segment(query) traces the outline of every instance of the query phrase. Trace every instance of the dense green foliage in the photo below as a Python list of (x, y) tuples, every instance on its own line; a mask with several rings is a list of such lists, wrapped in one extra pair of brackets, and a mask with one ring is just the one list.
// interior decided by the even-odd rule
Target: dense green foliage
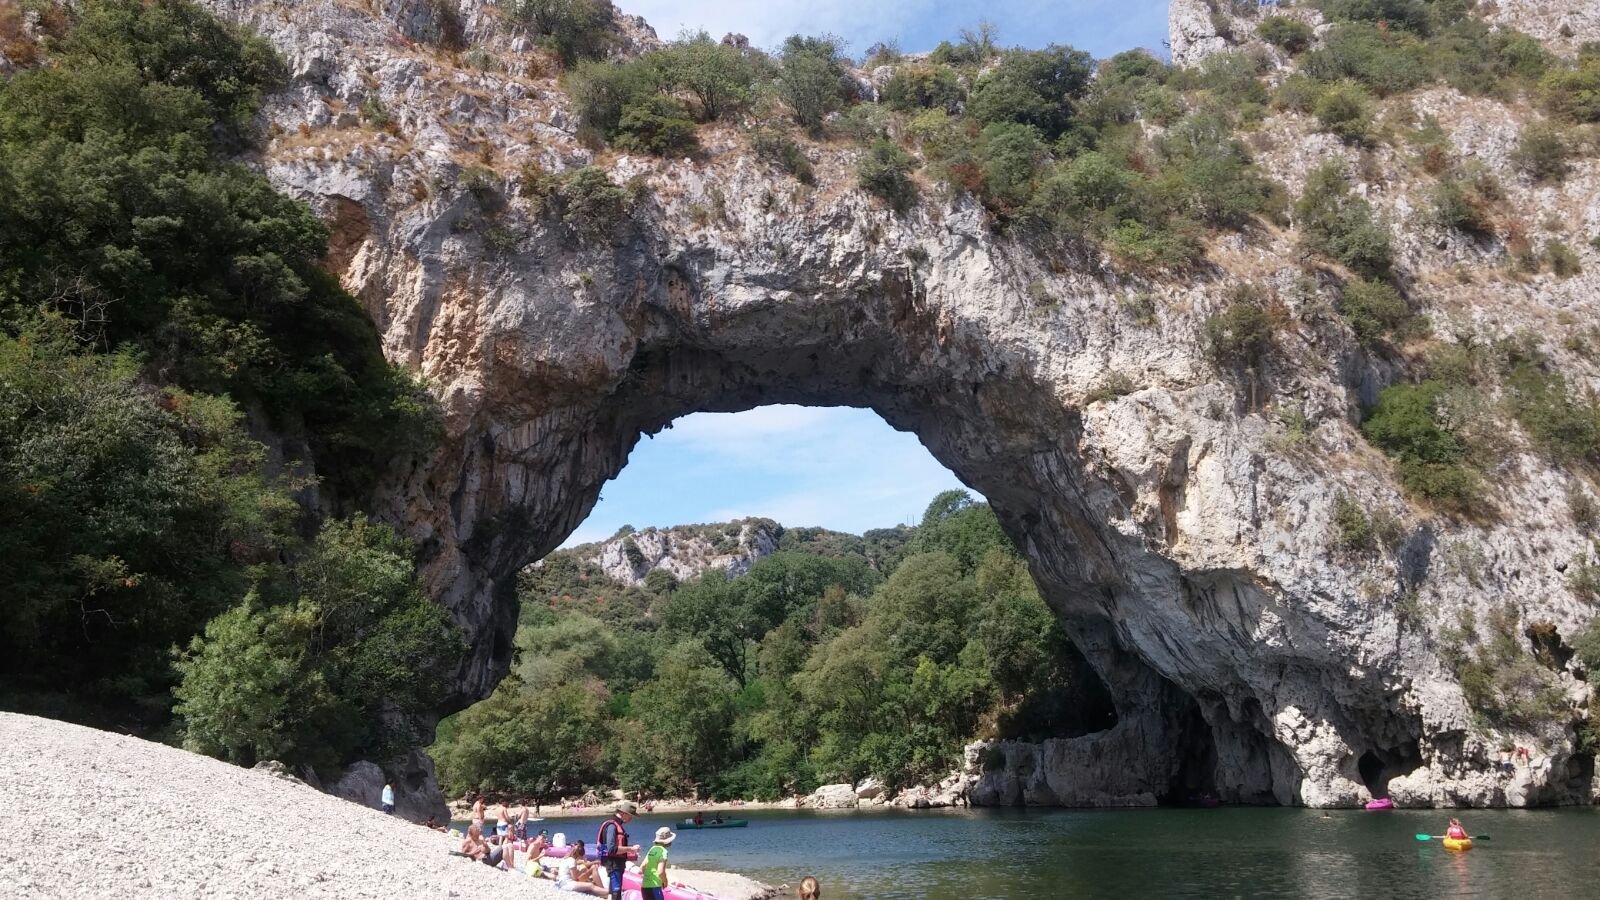
[(956, 114), (965, 96), (953, 67), (925, 63), (900, 66), (884, 86), (882, 94), (884, 103), (893, 109), (903, 112), (939, 108)]
[(524, 581), (518, 669), (489, 700), (445, 722), (433, 750), (446, 788), (552, 795), (617, 784), (631, 791), (773, 797), (871, 773), (897, 785), (948, 770), (963, 741), (977, 735), (1042, 736), (1105, 726), (1104, 713), (1075, 703), (1075, 655), (988, 507), (957, 491), (935, 497), (918, 528), (876, 531), (861, 537), (809, 529), (783, 531), (777, 551), (736, 579), (716, 572), (658, 592), (619, 588), (565, 552), (550, 557)]
[(429, 434), (426, 419), (409, 382), (382, 359), (371, 325), (360, 308), (318, 265), (329, 234), (307, 207), (275, 192), (262, 175), (222, 160), (217, 141), (239, 141), (260, 89), (272, 83), (281, 69), (267, 47), (180, 0), (99, 0), (84, 5), (81, 20), (62, 46), (54, 65), (21, 73), (0, 84), (0, 254), (0, 321), (18, 319), (45, 304), (61, 310), (107, 347), (139, 351), (148, 370), (191, 390), (230, 394), (245, 407), (259, 404), (280, 429), (304, 432), (327, 483), (346, 497), (360, 494), (383, 462)]
[[(283, 437), (280, 472), (314, 461), (326, 505), (346, 512), (358, 506), (390, 460), (430, 444), (437, 426), (418, 389), (385, 361), (364, 311), (320, 266), (329, 233), (307, 207), (275, 192), (263, 176), (228, 159), (249, 146), (259, 93), (282, 77), (282, 65), (266, 45), (184, 0), (89, 0), (64, 13), (47, 61), (0, 81), (0, 336), (0, 572), (8, 626), (0, 636), (5, 704), (146, 734), (169, 735), (175, 686), (193, 746), (245, 762), (265, 752), (298, 761), (338, 763), (358, 752), (380, 753), (416, 736), (378, 733), (376, 698), (388, 698), (384, 712), (413, 712), (433, 704), (454, 663), (453, 629), (415, 589), (410, 551), (359, 518), (322, 528), (291, 496), (311, 483), (294, 475), (268, 477), (267, 449), (249, 437), (245, 422)], [(387, 561), (381, 572), (360, 554), (363, 547)], [(172, 649), (193, 648), (175, 667)]]
[(1224, 310), (1208, 318), (1205, 325), (1207, 352), (1214, 362), (1222, 366), (1258, 367), (1272, 345), (1272, 329), (1270, 320), (1260, 304), (1247, 297), (1235, 297)]
[(298, 508), (263, 478), (264, 449), (244, 436), (239, 411), (225, 398), (153, 388), (139, 379), (137, 362), (131, 355), (86, 353), (64, 321), (53, 317), (29, 320), (15, 337), (0, 332), (0, 573), (7, 626), (0, 634), (0, 679), (17, 688), (64, 691), (94, 705), (127, 704), (126, 723), (135, 727), (164, 719), (173, 678), (166, 652), (245, 593), (255, 565), (271, 559), (289, 542)]
[(409, 716), (437, 705), (464, 645), (444, 610), (430, 602), (419, 586), (409, 544), (386, 527), (358, 520), (328, 522), (294, 569), (262, 580), (241, 604), (212, 620), (176, 662), (183, 679), (175, 691), (186, 747), (247, 765), (268, 757), (292, 764), (335, 765), (360, 755), (382, 759), (413, 746), (422, 736), (409, 730)]
[(1369, 346), (1404, 335), (1413, 321), (1411, 310), (1395, 288), (1387, 283), (1357, 279), (1349, 282), (1343, 288), (1339, 311), (1349, 324), (1357, 339)]

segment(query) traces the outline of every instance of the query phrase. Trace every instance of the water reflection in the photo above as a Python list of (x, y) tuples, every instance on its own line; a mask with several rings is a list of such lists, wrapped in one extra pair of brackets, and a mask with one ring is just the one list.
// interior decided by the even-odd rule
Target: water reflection
[(1468, 829), (1493, 836), (1469, 853), (1450, 853), (1434, 842), (1415, 842), (1415, 833), (1440, 833), (1446, 813), (1337, 811), (1330, 820), (1311, 810), (1225, 809), (1210, 810), (994, 811), (855, 814), (751, 813), (749, 829), (686, 833), (673, 848), (677, 866), (735, 870), (774, 884), (793, 883), (807, 871), (822, 877), (829, 900), (1107, 897), (1116, 900), (1209, 898), (1423, 898), (1450, 897), (1537, 898), (1600, 897), (1600, 814), (1593, 810), (1471, 812)]

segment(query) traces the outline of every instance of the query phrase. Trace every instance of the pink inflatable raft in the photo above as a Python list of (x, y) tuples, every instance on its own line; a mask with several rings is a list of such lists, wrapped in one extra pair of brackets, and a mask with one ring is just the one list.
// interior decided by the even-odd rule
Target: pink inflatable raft
[[(700, 892), (684, 885), (671, 885), (664, 890), (666, 900), (718, 900), (714, 895)], [(624, 900), (642, 900), (642, 875), (636, 872), (630, 871), (624, 874)]]
[(1380, 798), (1369, 801), (1365, 805), (1365, 809), (1371, 811), (1379, 811), (1390, 810), (1394, 808), (1394, 804), (1391, 798)]

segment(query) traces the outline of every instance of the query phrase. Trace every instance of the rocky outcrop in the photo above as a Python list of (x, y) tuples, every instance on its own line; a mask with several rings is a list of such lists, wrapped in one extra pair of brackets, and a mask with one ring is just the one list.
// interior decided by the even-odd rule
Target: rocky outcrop
[[(854, 188), (856, 149), (841, 143), (805, 143), (819, 182), (812, 190), (760, 163), (734, 128), (706, 127), (701, 159), (667, 161), (593, 152), (578, 141), (568, 100), (521, 35), (506, 32), (480, 0), (460, 3), (468, 39), (498, 63), (476, 68), (405, 36), (404, 2), (369, 11), (337, 0), (214, 0), (213, 6), (257, 26), (291, 58), (294, 80), (264, 111), (275, 135), (258, 161), (277, 185), (341, 221), (340, 276), (377, 321), (389, 357), (420, 372), (440, 397), (448, 437), (430, 460), (397, 462), (379, 505), (424, 548), (424, 577), (471, 643), (445, 711), (486, 695), (510, 666), (517, 612), (512, 576), (572, 533), (640, 438), (693, 411), (735, 411), (773, 403), (870, 406), (986, 496), (1029, 561), (1042, 592), (1116, 701), (1117, 725), (1093, 737), (1000, 749), (1004, 765), (975, 778), (998, 802), (1096, 803), (1204, 791), (1245, 802), (1352, 805), (1388, 785), (1418, 802), (1522, 803), (1588, 800), (1571, 729), (1558, 722), (1539, 734), (1489, 735), (1475, 721), (1439, 648), (1460, 617), (1512, 602), (1521, 618), (1572, 635), (1593, 612), (1567, 585), (1566, 567), (1591, 544), (1565, 500), (1584, 478), (1543, 461), (1509, 423), (1479, 519), (1449, 519), (1410, 503), (1358, 429), (1362, 406), (1398, 374), (1394, 362), (1359, 345), (1332, 313), (1331, 276), (1307, 277), (1293, 231), (1270, 226), (1214, 240), (1205, 272), (1184, 281), (1130, 278), (1094, 250), (1048, 262), (1016, 237), (996, 231), (977, 202), (936, 192), (899, 217)], [(1487, 342), (1523, 329), (1538, 335), (1575, 385), (1600, 387), (1600, 370), (1580, 352), (1600, 294), (1600, 168), (1584, 159), (1562, 186), (1532, 185), (1495, 152), (1478, 157), (1501, 181), (1531, 249), (1564, 240), (1583, 262), (1581, 275), (1505, 278), (1507, 246), (1438, 230), (1423, 213), (1433, 186), (1395, 146), (1350, 149), (1291, 113), (1273, 113), (1248, 137), (1260, 167), (1292, 191), (1325, 159), (1344, 164), (1394, 232), (1412, 298), (1444, 338)], [(639, 189), (632, 212), (600, 239), (575, 234), (518, 195), (528, 163), (559, 172), (591, 161)], [(1282, 319), (1271, 361), (1246, 384), (1208, 361), (1203, 323), (1246, 280), (1272, 293)], [(1525, 111), (1439, 89), (1414, 98), (1449, 110), (1439, 121), (1456, 154), (1497, 146)], [(1394, 520), (1393, 541), (1368, 553), (1337, 550), (1336, 497)], [(1516, 792), (1484, 779), (1485, 748), (1506, 739), (1535, 744), (1547, 762)], [(1172, 44), (1189, 61), (1216, 43), (1181, 1)], [(350, 111), (381, 102), (392, 126), (372, 129)], [(1563, 662), (1563, 677), (1580, 709), (1590, 688)], [(1111, 398), (1095, 390), (1115, 377), (1134, 387)]]
[(321, 788), (332, 795), (372, 809), (380, 809), (383, 785), (391, 784), (395, 792), (395, 815), (413, 822), (424, 822), (431, 818), (441, 823), (450, 821), (450, 814), (442, 794), (437, 788), (432, 760), (422, 751), (414, 751), (407, 756), (390, 762), (391, 769), (403, 773), (397, 777), (386, 776), (384, 769), (371, 761), (358, 761), (345, 768), (336, 779), (327, 782)]
[(806, 798), (806, 805), (815, 809), (855, 809), (858, 804), (858, 799), (855, 789), (850, 783), (823, 785)]
[(1227, 50), (1231, 45), (1218, 26), (1227, 21), (1226, 16), (1214, 9), (1216, 0), (1170, 0), (1168, 14), (1169, 36), (1167, 41), (1174, 64), (1187, 67), (1197, 65), (1210, 55)]
[(733, 576), (742, 575), (757, 561), (777, 550), (781, 527), (769, 519), (745, 519), (724, 524), (643, 529), (615, 537), (597, 545), (574, 548), (580, 559), (597, 566), (610, 578), (624, 585), (642, 586), (651, 572), (664, 570), (679, 581), (687, 581), (713, 569)]

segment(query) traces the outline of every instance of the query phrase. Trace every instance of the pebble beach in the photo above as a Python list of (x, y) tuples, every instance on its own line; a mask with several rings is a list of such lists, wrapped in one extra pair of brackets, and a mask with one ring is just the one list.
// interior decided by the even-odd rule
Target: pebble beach
[[(460, 845), (457, 838), (322, 793), (304, 785), (156, 743), (51, 720), (0, 712), (0, 805), (5, 825), (0, 837), (0, 898), (381, 898), (438, 897), (557, 898), (574, 896), (543, 882), (450, 855)], [(729, 899), (765, 893), (754, 881), (720, 873), (705, 873)]]

